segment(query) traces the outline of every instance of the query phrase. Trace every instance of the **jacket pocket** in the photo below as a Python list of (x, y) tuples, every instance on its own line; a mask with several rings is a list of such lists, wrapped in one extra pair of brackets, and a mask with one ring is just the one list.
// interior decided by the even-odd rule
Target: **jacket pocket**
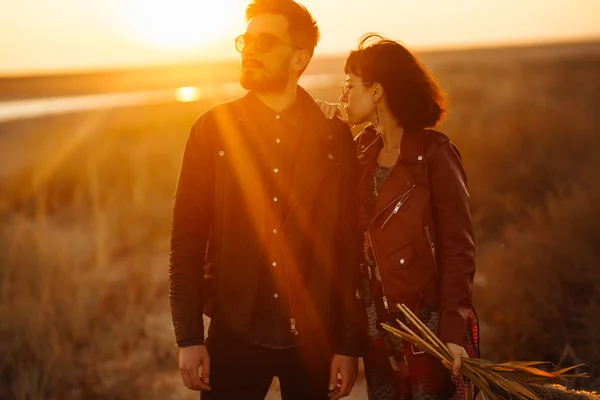
[(393, 251), (388, 254), (388, 262), (390, 266), (393, 270), (401, 269), (405, 269), (409, 267), (414, 261), (416, 257), (416, 252), (412, 244), (407, 244)]

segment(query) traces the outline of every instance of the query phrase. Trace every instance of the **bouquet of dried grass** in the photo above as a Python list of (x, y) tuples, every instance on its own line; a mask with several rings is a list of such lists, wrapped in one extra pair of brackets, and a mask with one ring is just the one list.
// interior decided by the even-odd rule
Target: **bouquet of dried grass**
[[(483, 400), (517, 399), (522, 400), (535, 400), (573, 398), (598, 398), (596, 394), (585, 392), (572, 392), (582, 394), (577, 396), (565, 396), (566, 391), (554, 384), (559, 381), (588, 376), (584, 373), (572, 373), (579, 365), (549, 372), (536, 368), (547, 363), (534, 361), (528, 362), (510, 362), (497, 364), (483, 359), (463, 358), (461, 370), (462, 375), (477, 387)], [(403, 322), (397, 321), (402, 329), (398, 329), (386, 324), (382, 324), (385, 329), (443, 361), (447, 361), (452, 364), (453, 359), (446, 345), (435, 335), (428, 328), (407, 306), (397, 305), (406, 317), (407, 321), (416, 327), (418, 333), (414, 332)], [(467, 387), (466, 398), (469, 400), (474, 399), (470, 383)]]

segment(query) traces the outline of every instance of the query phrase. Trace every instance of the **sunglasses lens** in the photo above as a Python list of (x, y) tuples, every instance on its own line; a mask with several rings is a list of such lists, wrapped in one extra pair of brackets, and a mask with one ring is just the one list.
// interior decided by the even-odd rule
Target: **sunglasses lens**
[(278, 42), (280, 40), (275, 37), (268, 35), (261, 34), (255, 37), (244, 35), (239, 36), (235, 39), (236, 51), (241, 52), (248, 46), (253, 45), (254, 49), (259, 52), (263, 53), (268, 51), (272, 49)]
[(236, 49), (238, 52), (242, 52), (244, 50), (245, 46), (245, 41), (243, 36), (240, 36), (235, 39), (235, 45)]
[(270, 50), (273, 46), (273, 41), (270, 37), (266, 36), (258, 36), (255, 41), (255, 43), (257, 51), (262, 52), (266, 52)]

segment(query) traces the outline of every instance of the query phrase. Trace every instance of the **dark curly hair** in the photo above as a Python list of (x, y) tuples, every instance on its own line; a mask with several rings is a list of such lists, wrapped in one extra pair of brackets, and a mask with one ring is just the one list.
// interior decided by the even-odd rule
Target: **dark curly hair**
[(446, 97), (433, 75), (426, 68), (408, 49), (398, 42), (385, 38), (377, 34), (369, 33), (360, 38), (358, 49), (351, 52), (347, 58), (344, 68), (346, 74), (351, 73), (361, 77), (364, 82), (377, 82), (383, 86), (389, 108), (400, 124), (406, 129), (421, 129), (434, 127), (443, 120), (447, 110), (446, 103)]

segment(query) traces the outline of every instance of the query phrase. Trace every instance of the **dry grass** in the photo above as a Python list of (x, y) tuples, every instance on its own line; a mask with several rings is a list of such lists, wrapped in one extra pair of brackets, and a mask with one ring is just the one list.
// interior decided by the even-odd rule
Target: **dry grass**
[(9, 219), (0, 235), (2, 266), (0, 273), (0, 355), (0, 369), (2, 373), (1, 398), (22, 399), (53, 398), (61, 399), (94, 398), (136, 398), (143, 394), (145, 398), (152, 394), (152, 375), (172, 366), (174, 362), (172, 349), (164, 334), (165, 325), (151, 327), (152, 317), (164, 309), (165, 290), (164, 279), (156, 279), (157, 259), (163, 265), (165, 257), (156, 257), (157, 248), (149, 244), (147, 252), (119, 259), (111, 256), (116, 244), (109, 239), (119, 230), (105, 222), (100, 227), (92, 221), (81, 221), (74, 227), (41, 215), (34, 223), (26, 218), (16, 217)]
[[(0, 173), (0, 399), (32, 400), (39, 399), (77, 399), (196, 398), (183, 387), (177, 374), (167, 295), (167, 254), (171, 200), (183, 145), (190, 125), (209, 103), (119, 110), (30, 121), (20, 125), (0, 126), (0, 140), (9, 135), (28, 138), (10, 150), (0, 144), (0, 157), (20, 169)], [(484, 355), (491, 360), (504, 359), (507, 352), (517, 359), (541, 359), (557, 362), (566, 341), (571, 340), (576, 353), (592, 360), (600, 359), (597, 345), (580, 338), (597, 335), (597, 295), (581, 297), (598, 286), (593, 274), (600, 258), (592, 243), (597, 225), (597, 213), (584, 213), (590, 198), (588, 184), (596, 175), (600, 122), (594, 108), (600, 99), (600, 81), (595, 62), (484, 69), (464, 63), (435, 71), (450, 93), (453, 109), (443, 129), (459, 144), (468, 169), (480, 249), (506, 242), (502, 257), (483, 251), (478, 258), (478, 275), (492, 277), (495, 286), (486, 290), (494, 296), (480, 296)], [(516, 284), (522, 276), (539, 277), (552, 260), (553, 265), (539, 282), (561, 282), (559, 270), (565, 259), (577, 264), (586, 290), (582, 290), (576, 275), (557, 293), (541, 285)], [(566, 311), (554, 303), (583, 304), (582, 317), (564, 324)], [(539, 310), (522, 307), (519, 296), (524, 294), (553, 309), (540, 314)], [(316, 96), (334, 101), (340, 94), (337, 83)], [(554, 210), (547, 206), (562, 188), (568, 192)], [(512, 225), (521, 234), (505, 241), (505, 226)], [(567, 195), (573, 186), (580, 186), (582, 193), (574, 196)], [(502, 346), (490, 345), (506, 337), (511, 341)], [(542, 328), (551, 324), (561, 328), (550, 331)], [(529, 345), (532, 337), (544, 346)], [(549, 212), (561, 218), (548, 218)]]
[(95, 399), (167, 398), (173, 388), (171, 381), (159, 379), (164, 372), (174, 372), (176, 361), (168, 310), (166, 276), (169, 211), (179, 158), (170, 154), (180, 154), (181, 139), (168, 141), (168, 130), (160, 137), (144, 136), (145, 131), (137, 129), (129, 133), (112, 130), (105, 132), (106, 126), (99, 125), (77, 147), (58, 142), (56, 151), (38, 159), (26, 170), (3, 182), (4, 187), (18, 188), (12, 198), (3, 197), (2, 229), (0, 237), (0, 399)]

